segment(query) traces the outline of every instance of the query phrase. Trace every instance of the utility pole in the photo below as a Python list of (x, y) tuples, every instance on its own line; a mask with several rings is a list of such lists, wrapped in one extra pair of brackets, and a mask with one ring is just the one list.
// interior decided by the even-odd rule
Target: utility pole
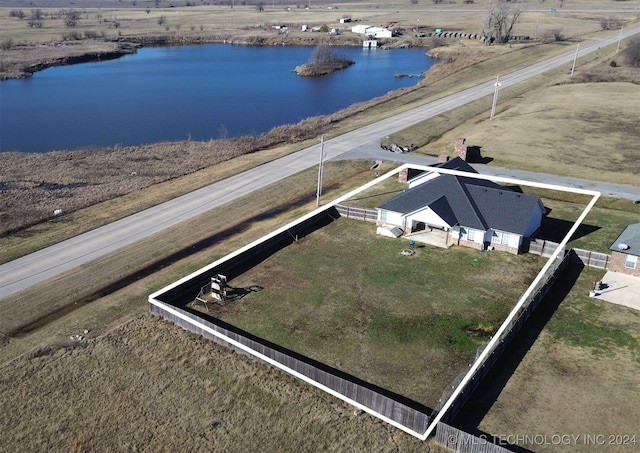
[(579, 47), (579, 43), (578, 42), (577, 46), (571, 71), (571, 73), (570, 77), (572, 77), (574, 73), (575, 68), (578, 54)]
[(322, 192), (323, 164), (324, 166), (324, 135), (322, 135), (321, 138), (320, 155), (320, 159), (318, 173), (317, 191), (316, 196), (317, 196), (316, 207), (320, 207), (320, 199)]
[(623, 31), (623, 27), (622, 25), (620, 31), (617, 45), (616, 54), (619, 52), (620, 45), (622, 32)]
[(494, 94), (491, 112), (490, 119), (494, 118), (497, 102), (499, 87), (502, 85), (499, 81), (499, 75), (497, 75), (496, 81), (494, 85), (495, 89), (494, 90)]

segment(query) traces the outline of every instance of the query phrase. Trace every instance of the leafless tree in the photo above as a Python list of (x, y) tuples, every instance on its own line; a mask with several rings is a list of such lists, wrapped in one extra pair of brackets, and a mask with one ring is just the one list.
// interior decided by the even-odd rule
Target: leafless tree
[(549, 40), (558, 42), (566, 40), (563, 32), (562, 29), (558, 28), (554, 28), (554, 29), (549, 30), (548, 34), (549, 38)]
[(320, 66), (331, 62), (339, 59), (334, 50), (328, 45), (324, 44), (320, 44), (314, 48), (311, 57), (310, 63), (312, 63)]
[(42, 10), (38, 9), (34, 9), (36, 10), (31, 10), (31, 15), (28, 20), (28, 23), (29, 27), (34, 28), (40, 28), (42, 27), (43, 15)]
[(23, 10), (11, 10), (10, 13), (10, 17), (16, 17), (21, 20), (25, 18), (26, 16), (26, 15)]
[(505, 43), (509, 41), (512, 35), (513, 28), (518, 20), (522, 12), (522, 7), (508, 0), (490, 0), (487, 15), (483, 27), (483, 34), (487, 40), (487, 44), (496, 41), (500, 43)]
[(66, 27), (76, 27), (77, 23), (80, 18), (80, 12), (79, 12), (75, 10), (69, 10), (67, 11), (63, 11), (64, 17), (64, 22)]

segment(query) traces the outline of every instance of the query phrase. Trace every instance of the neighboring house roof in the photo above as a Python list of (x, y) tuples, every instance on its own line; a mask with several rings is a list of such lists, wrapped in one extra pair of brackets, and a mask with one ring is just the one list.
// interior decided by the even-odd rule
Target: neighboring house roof
[[(485, 231), (491, 229), (520, 234), (524, 233), (531, 218), (531, 214), (536, 208), (543, 209), (539, 197), (519, 193), (490, 181), (446, 174), (440, 174), (439, 176), (407, 190), (379, 206), (378, 209), (393, 211), (408, 215), (429, 207), (451, 226), (457, 225)], [(454, 159), (441, 166), (445, 168), (478, 173), (461, 159)]]
[(472, 167), (466, 161), (459, 157), (455, 158), (438, 165), (439, 168), (443, 168), (452, 170), (463, 171), (471, 173), (475, 173), (478, 174), (478, 172)]
[[(610, 247), (609, 249), (630, 255), (640, 256), (640, 222), (635, 224), (632, 224), (626, 227)], [(628, 249), (624, 246), (628, 246)]]

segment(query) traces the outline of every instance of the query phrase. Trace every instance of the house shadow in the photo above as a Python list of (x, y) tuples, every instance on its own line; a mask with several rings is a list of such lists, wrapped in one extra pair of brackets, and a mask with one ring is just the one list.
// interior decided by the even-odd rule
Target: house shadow
[(479, 429), (479, 425), (495, 403), (508, 382), (538, 338), (540, 334), (561, 303), (568, 295), (585, 266), (579, 262), (570, 264), (561, 274), (552, 288), (498, 360), (453, 421), (454, 426), (469, 433), (505, 447), (514, 452), (527, 452), (531, 451), (517, 445), (505, 445), (505, 437), (499, 437), (500, 433), (487, 433)]
[(466, 162), (470, 163), (483, 164), (487, 164), (493, 161), (493, 158), (489, 157), (483, 157), (481, 153), (481, 146), (467, 146)]
[[(545, 217), (542, 222), (541, 226), (536, 235), (536, 238), (560, 243), (572, 227), (575, 222), (549, 217)], [(581, 238), (597, 231), (601, 228), (597, 226), (583, 223), (582, 222), (569, 240), (575, 240)]]

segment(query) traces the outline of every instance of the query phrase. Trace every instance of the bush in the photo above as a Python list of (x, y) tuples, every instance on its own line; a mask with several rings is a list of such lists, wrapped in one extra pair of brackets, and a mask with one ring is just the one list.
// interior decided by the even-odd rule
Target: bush
[(602, 30), (617, 29), (621, 27), (622, 25), (621, 21), (619, 19), (609, 18), (602, 18), (600, 22)]
[(21, 20), (25, 18), (26, 16), (26, 14), (21, 10), (11, 10), (9, 15), (11, 16), (9, 17), (15, 17)]
[(1, 41), (0, 42), (0, 49), (3, 50), (9, 50), (12, 46), (13, 48), (14, 43), (12, 38), (6, 38)]
[(64, 33), (62, 36), (63, 41), (81, 40), (82, 37), (80, 32), (75, 30)]
[(564, 41), (565, 39), (565, 37), (561, 29), (553, 29), (552, 32), (553, 37), (555, 41)]
[(448, 41), (446, 39), (439, 36), (433, 36), (429, 38), (427, 46), (429, 49), (433, 49), (439, 47), (445, 47), (448, 45)]
[(558, 28), (547, 31), (543, 36), (544, 41), (553, 41), (557, 42), (564, 41), (565, 39), (564, 35), (561, 29)]

